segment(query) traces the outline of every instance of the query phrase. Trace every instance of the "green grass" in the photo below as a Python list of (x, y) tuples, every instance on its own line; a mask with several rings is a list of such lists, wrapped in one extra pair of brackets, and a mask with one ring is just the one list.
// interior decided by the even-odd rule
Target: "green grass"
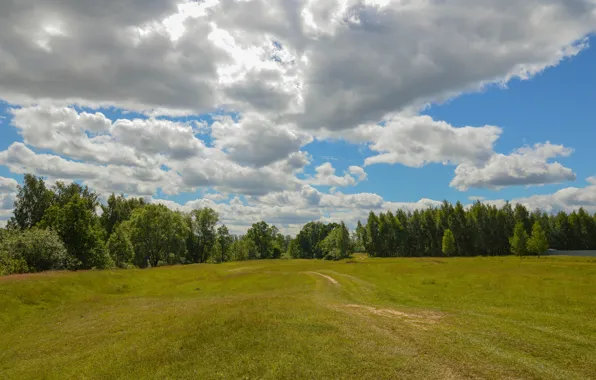
[(360, 257), (342, 262), (290, 260), (168, 267), (146, 270), (95, 271), (74, 273), (62, 272), (0, 278), (0, 379), (175, 379), (316, 379), (443, 379), (456, 378), (505, 379), (596, 379), (596, 260), (592, 258), (549, 257), (543, 258), (373, 259)]

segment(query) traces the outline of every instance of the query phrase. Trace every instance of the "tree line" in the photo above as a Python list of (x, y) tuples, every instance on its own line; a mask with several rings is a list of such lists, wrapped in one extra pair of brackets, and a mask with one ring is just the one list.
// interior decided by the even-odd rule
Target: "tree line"
[(562, 212), (553, 215), (537, 210), (530, 212), (525, 206), (506, 203), (502, 208), (477, 202), (466, 208), (459, 202), (453, 205), (445, 201), (441, 206), (424, 210), (370, 213), (365, 225), (359, 222), (352, 235), (344, 223), (324, 223), (319, 221), (307, 223), (295, 237), (281, 234), (277, 227), (262, 221), (253, 224), (244, 235), (231, 234), (225, 224), (221, 223), (217, 212), (210, 208), (197, 209), (187, 213), (171, 210), (164, 205), (147, 203), (144, 199), (112, 194), (104, 205), (97, 193), (80, 184), (58, 182), (49, 188), (42, 178), (26, 173), (22, 186), (18, 187), (13, 216), (0, 232), (0, 275), (63, 269), (143, 268), (167, 265), (283, 258), (337, 260), (349, 257), (354, 252), (365, 252), (375, 257), (510, 255), (541, 254), (549, 248), (564, 250), (583, 250), (596, 249), (596, 217), (580, 209), (569, 214)]
[[(0, 275), (66, 269), (70, 270), (138, 267), (143, 268), (166, 265), (265, 259), (277, 259), (287, 254), (292, 238), (281, 234), (277, 228), (262, 221), (253, 224), (243, 236), (232, 235), (225, 224), (220, 223), (218, 213), (210, 208), (197, 209), (187, 213), (172, 210), (161, 204), (149, 204), (142, 198), (129, 198), (112, 194), (105, 204), (100, 203), (98, 194), (88, 188), (77, 183), (58, 182), (49, 188), (42, 178), (26, 173), (22, 186), (18, 187), (13, 216), (0, 232)], [(347, 256), (345, 235), (350, 236), (344, 223), (325, 228), (325, 233), (318, 235), (316, 258), (342, 258)], [(300, 240), (298, 245), (292, 244), (292, 251), (301, 252), (293, 257), (298, 257), (311, 247)]]
[(390, 211), (378, 214), (370, 213), (365, 225), (359, 221), (355, 233), (355, 242), (356, 250), (365, 251), (371, 256), (380, 257), (452, 256), (475, 256), (482, 255), (493, 256), (514, 254), (522, 256), (531, 254), (540, 255), (550, 248), (561, 250), (596, 250), (596, 215), (591, 215), (582, 208), (569, 214), (562, 212), (551, 214), (538, 210), (530, 212), (524, 205), (505, 203), (502, 207), (476, 202), (469, 207), (464, 207), (459, 201), (454, 205), (445, 201), (440, 207), (431, 208), (409, 212), (398, 210), (394, 213)]

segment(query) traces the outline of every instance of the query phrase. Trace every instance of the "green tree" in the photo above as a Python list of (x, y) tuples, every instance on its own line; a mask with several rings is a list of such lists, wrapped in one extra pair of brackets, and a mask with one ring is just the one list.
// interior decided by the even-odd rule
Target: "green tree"
[(233, 241), (229, 249), (230, 256), (232, 260), (237, 261), (241, 261), (248, 260), (256, 258), (257, 254), (257, 249), (253, 241), (245, 235), (240, 238)]
[(190, 232), (185, 222), (182, 214), (172, 211), (163, 205), (154, 204), (150, 204), (133, 211), (131, 218), (127, 223), (130, 239), (134, 249), (134, 256), (135, 264), (139, 267), (144, 268), (149, 266), (156, 267), (160, 261), (166, 261), (169, 263), (180, 262), (181, 258), (186, 254), (186, 238)]
[(350, 246), (350, 235), (348, 229), (342, 221), (341, 224), (329, 233), (325, 239), (321, 242), (321, 246), (324, 252), (323, 258), (333, 260), (338, 260), (349, 257), (351, 253)]
[(263, 221), (253, 224), (247, 232), (246, 237), (253, 242), (256, 249), (256, 252), (248, 259), (262, 259), (279, 258), (281, 251), (276, 242), (276, 238), (278, 231), (275, 226), (269, 226), (266, 222)]
[(217, 236), (216, 238), (219, 256), (219, 262), (225, 262), (229, 260), (229, 249), (233, 241), (232, 237), (229, 233), (228, 229), (225, 225), (221, 225), (217, 230)]
[(450, 229), (446, 229), (444, 232), (442, 240), (442, 251), (445, 256), (452, 256), (456, 253), (456, 249), (455, 240), (453, 233)]
[(548, 240), (540, 223), (538, 221), (534, 223), (532, 229), (532, 233), (527, 243), (527, 248), (530, 253), (539, 256), (544, 253), (548, 250), (549, 246)]
[(528, 235), (525, 228), (523, 221), (520, 221), (515, 224), (513, 236), (510, 238), (510, 242), (511, 252), (516, 255), (522, 257), (526, 255), (527, 251)]
[(300, 258), (300, 253), (299, 244), (296, 239), (293, 239), (289, 242), (287, 251), (289, 256), (292, 258)]
[(146, 204), (143, 198), (131, 198), (127, 199), (122, 195), (117, 196), (112, 193), (108, 199), (106, 205), (101, 204), (102, 214), (100, 218), (102, 227), (105, 229), (108, 239), (113, 232), (114, 232), (118, 225), (130, 219), (132, 213), (135, 209), (143, 206)]
[(93, 206), (89, 201), (89, 199), (75, 193), (70, 200), (62, 206), (55, 204), (47, 210), (40, 224), (42, 227), (52, 229), (58, 233), (65, 245), (69, 255), (79, 261), (79, 269), (102, 268), (108, 268), (113, 264), (105, 248), (103, 230), (100, 225)]
[(380, 222), (378, 217), (371, 211), (368, 218), (366, 227), (367, 243), (369, 243), (365, 247), (368, 254), (373, 257), (381, 256), (382, 252), (381, 247), (381, 243)]
[(54, 198), (54, 193), (46, 187), (44, 180), (31, 174), (25, 174), (23, 184), (18, 186), (18, 191), (14, 205), (14, 216), (9, 220), (8, 225), (11, 228), (26, 229), (37, 225), (42, 219), (47, 209), (52, 205)]
[(63, 208), (75, 197), (83, 200), (86, 207), (94, 212), (99, 205), (99, 195), (87, 187), (74, 182), (68, 184), (60, 181), (59, 181), (51, 188), (54, 195), (54, 199), (53, 204)]
[(128, 232), (129, 225), (126, 223), (119, 223), (117, 227), (111, 235), (107, 243), (107, 248), (110, 255), (116, 266), (122, 268), (126, 268), (134, 256), (134, 249), (129, 237), (129, 230)]
[(357, 225), (355, 232), (355, 251), (358, 252), (364, 252), (366, 244), (367, 238), (366, 228), (364, 227), (360, 221), (359, 222), (358, 220)]
[(198, 263), (203, 263), (207, 261), (211, 255), (216, 242), (216, 231), (215, 227), (219, 220), (219, 216), (217, 212), (210, 208), (203, 208), (201, 209), (193, 210), (191, 213), (191, 230), (190, 243), (188, 249), (188, 255), (191, 262)]

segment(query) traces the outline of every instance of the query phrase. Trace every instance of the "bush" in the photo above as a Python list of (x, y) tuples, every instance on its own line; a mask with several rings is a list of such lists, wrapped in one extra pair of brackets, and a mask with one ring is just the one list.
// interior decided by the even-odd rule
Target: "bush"
[(0, 250), (0, 276), (21, 273), (25, 273), (29, 272), (29, 268), (26, 262), (23, 258), (11, 256), (7, 251)]
[(63, 243), (59, 237), (54, 231), (34, 228), (22, 231), (10, 231), (4, 234), (0, 244), (1, 257), (0, 262), (1, 270), (4, 274), (34, 272), (49, 270), (68, 269), (77, 265), (76, 260), (71, 260)]

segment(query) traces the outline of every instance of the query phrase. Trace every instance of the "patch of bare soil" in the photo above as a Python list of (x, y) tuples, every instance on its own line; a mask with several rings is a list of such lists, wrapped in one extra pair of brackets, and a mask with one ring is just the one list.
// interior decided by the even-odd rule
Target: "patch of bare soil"
[(354, 304), (340, 305), (340, 309), (353, 313), (364, 313), (399, 319), (414, 325), (421, 327), (438, 323), (443, 316), (442, 314), (428, 311), (418, 312), (408, 312), (385, 308)]
[(255, 270), (261, 267), (249, 266), (243, 266), (245, 267), (240, 267), (228, 270), (228, 272), (235, 272), (244, 271)]
[(317, 272), (309, 271), (311, 272), (303, 272), (309, 274), (313, 274), (321, 276), (325, 278), (332, 283), (337, 285), (341, 286), (337, 280), (330, 276)]

